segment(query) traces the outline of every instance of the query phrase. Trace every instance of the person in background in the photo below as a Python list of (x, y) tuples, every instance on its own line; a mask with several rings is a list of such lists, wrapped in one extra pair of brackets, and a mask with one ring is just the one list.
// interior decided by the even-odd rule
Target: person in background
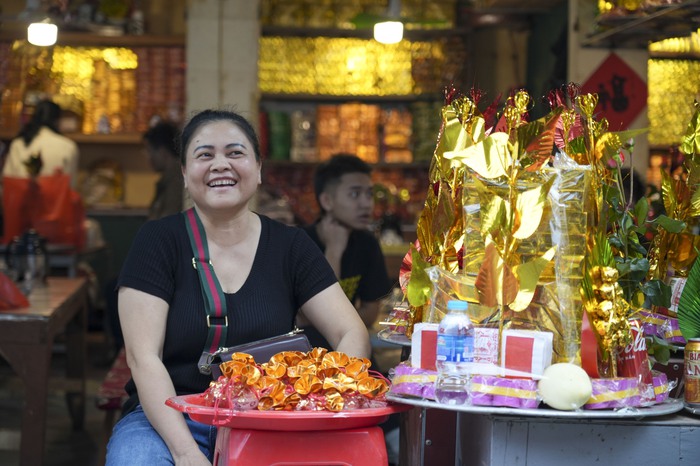
[(40, 157), (40, 167), (39, 175), (51, 175), (57, 172), (65, 173), (70, 177), (71, 187), (75, 189), (77, 182), (79, 151), (76, 143), (60, 133), (58, 126), (61, 113), (61, 108), (51, 100), (42, 100), (36, 106), (31, 118), (22, 128), (17, 137), (12, 140), (6, 157), (3, 169), (3, 176), (22, 178), (30, 177), (28, 166), (32, 157)]
[[(237, 113), (223, 110), (206, 110), (193, 116), (180, 135), (181, 161), (185, 187), (193, 202), (194, 213), (200, 219), (212, 265), (224, 294), (230, 322), (223, 346), (233, 346), (282, 334), (292, 330), (298, 313), (302, 312), (331, 344), (332, 348), (356, 357), (368, 357), (370, 352), (368, 332), (341, 288), (331, 268), (318, 249), (304, 232), (250, 211), (250, 202), (261, 183), (261, 159), (258, 139), (250, 123)], [(157, 464), (210, 465), (213, 457), (216, 432), (214, 427), (192, 421), (189, 417), (165, 405), (167, 399), (176, 395), (205, 392), (212, 378), (200, 373), (197, 364), (208, 338), (207, 316), (198, 273), (192, 266), (193, 253), (187, 231), (185, 214), (176, 214), (145, 223), (135, 238), (119, 278), (119, 310), (128, 364), (133, 377), (126, 387), (129, 398), (124, 408), (125, 415), (115, 426), (107, 448), (106, 465), (152, 465)]]
[[(148, 220), (154, 220), (182, 211), (184, 200), (184, 184), (177, 146), (179, 133), (179, 129), (174, 123), (166, 121), (158, 121), (145, 132), (142, 137), (146, 154), (153, 169), (161, 175), (156, 184), (154, 196), (148, 210)], [(116, 286), (117, 278), (113, 277), (104, 284), (105, 303), (112, 346), (112, 350), (107, 359), (111, 361), (123, 346), (123, 337), (118, 315)]]
[[(378, 318), (380, 299), (389, 294), (393, 285), (389, 279), (380, 245), (373, 233), (369, 231), (373, 212), (373, 187), (371, 179), (371, 167), (357, 156), (349, 154), (336, 154), (327, 161), (318, 166), (314, 176), (314, 186), (316, 198), (320, 209), (320, 217), (315, 223), (304, 228), (307, 233), (323, 252), (347, 296), (355, 305), (358, 313), (367, 328), (371, 328)], [(328, 343), (316, 329), (300, 317), (299, 324), (304, 330), (313, 346), (328, 347)]]
[(175, 124), (165, 121), (161, 121), (148, 129), (143, 136), (144, 145), (152, 168), (161, 175), (156, 184), (154, 197), (149, 207), (148, 219), (156, 219), (179, 212), (183, 209), (183, 200), (184, 186), (179, 158), (177, 152), (177, 137), (180, 131)]

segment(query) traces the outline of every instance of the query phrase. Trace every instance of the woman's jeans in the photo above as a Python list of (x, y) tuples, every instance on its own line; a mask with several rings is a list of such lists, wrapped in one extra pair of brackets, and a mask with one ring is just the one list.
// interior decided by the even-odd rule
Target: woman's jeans
[[(134, 410), (122, 418), (115, 426), (107, 447), (106, 466), (147, 466), (174, 465), (174, 461), (166, 444), (148, 420), (141, 406), (140, 404)], [(213, 461), (214, 450), (216, 438), (216, 428), (193, 421), (188, 416), (184, 415), (188, 426), (195, 440), (203, 454)]]

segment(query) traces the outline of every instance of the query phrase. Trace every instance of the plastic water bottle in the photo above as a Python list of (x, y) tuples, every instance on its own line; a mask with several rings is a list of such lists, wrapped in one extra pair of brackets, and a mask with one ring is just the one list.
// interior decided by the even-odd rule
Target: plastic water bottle
[(437, 339), (437, 357), (436, 364), (438, 375), (435, 385), (435, 393), (437, 402), (452, 405), (464, 405), (469, 403), (470, 365), (473, 361), (474, 354), (474, 328), (467, 313), (468, 303), (464, 301), (454, 300), (448, 302), (446, 315), (439, 324)]

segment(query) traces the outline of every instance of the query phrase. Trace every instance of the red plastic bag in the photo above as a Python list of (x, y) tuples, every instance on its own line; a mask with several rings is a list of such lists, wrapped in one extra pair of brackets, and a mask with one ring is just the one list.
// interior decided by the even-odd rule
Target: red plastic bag
[(29, 302), (16, 285), (8, 276), (0, 272), (0, 310), (9, 310), (29, 307)]
[(71, 190), (69, 176), (61, 173), (48, 176), (40, 176), (34, 179), (26, 178), (3, 177), (4, 243), (9, 243), (13, 237), (20, 235), (31, 228), (35, 229), (40, 235), (46, 238), (49, 243), (74, 246), (79, 250), (83, 247), (85, 239), (85, 230), (84, 226), (85, 214), (83, 205), (79, 194)]

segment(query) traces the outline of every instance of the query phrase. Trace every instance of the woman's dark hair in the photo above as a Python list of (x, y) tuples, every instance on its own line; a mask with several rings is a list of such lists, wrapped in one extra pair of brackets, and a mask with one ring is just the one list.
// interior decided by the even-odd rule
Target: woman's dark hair
[(178, 144), (179, 128), (174, 123), (166, 121), (161, 121), (148, 129), (143, 135), (143, 138), (146, 143), (156, 149), (163, 147), (175, 158), (178, 156)]
[(232, 123), (242, 130), (253, 145), (254, 154), (257, 162), (261, 162), (260, 149), (260, 144), (256, 132), (248, 120), (236, 112), (224, 110), (216, 110), (208, 109), (195, 114), (187, 123), (182, 130), (180, 137), (180, 145), (179, 149), (182, 165), (186, 165), (186, 150), (194, 134), (202, 125), (213, 122), (220, 121), (227, 121)]
[(29, 120), (20, 131), (17, 137), (21, 137), (27, 146), (31, 143), (42, 127), (46, 127), (59, 134), (58, 123), (62, 109), (55, 103), (50, 100), (41, 100), (36, 106), (34, 112)]

